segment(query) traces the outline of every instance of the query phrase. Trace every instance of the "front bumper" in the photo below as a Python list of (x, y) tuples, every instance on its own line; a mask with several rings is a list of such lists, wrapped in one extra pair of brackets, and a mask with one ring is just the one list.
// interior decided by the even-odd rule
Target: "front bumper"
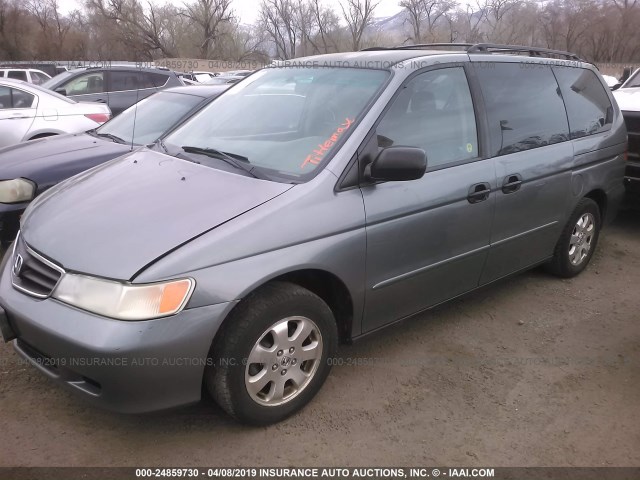
[(50, 298), (40, 300), (17, 291), (11, 284), (9, 255), (5, 255), (0, 271), (0, 306), (5, 310), (9, 328), (3, 328), (2, 333), (14, 331), (16, 338), (13, 342), (15, 350), (35, 367), (53, 380), (82, 395), (93, 404), (118, 412), (135, 413), (165, 409), (198, 401), (201, 397), (203, 375), (209, 350), (216, 332), (234, 302), (185, 310), (174, 316), (155, 320), (131, 322), (115, 320), (95, 315), (69, 306)]

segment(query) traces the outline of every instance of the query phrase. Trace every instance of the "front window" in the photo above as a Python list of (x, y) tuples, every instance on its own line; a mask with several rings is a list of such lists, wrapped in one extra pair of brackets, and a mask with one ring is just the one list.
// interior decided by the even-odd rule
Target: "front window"
[(218, 152), (219, 157), (229, 155), (272, 176), (298, 181), (308, 178), (331, 157), (336, 149), (348, 136), (388, 77), (388, 71), (350, 68), (319, 68), (286, 67), (282, 68), (268, 68), (242, 81), (166, 138), (165, 143), (171, 154), (186, 152), (185, 156), (197, 155), (197, 162), (217, 168), (221, 163), (219, 158), (208, 158), (193, 152), (194, 148)]
[(104, 76), (103, 72), (92, 72), (77, 77), (69, 82), (63, 87), (66, 91), (66, 95), (78, 95), (100, 93), (104, 92)]

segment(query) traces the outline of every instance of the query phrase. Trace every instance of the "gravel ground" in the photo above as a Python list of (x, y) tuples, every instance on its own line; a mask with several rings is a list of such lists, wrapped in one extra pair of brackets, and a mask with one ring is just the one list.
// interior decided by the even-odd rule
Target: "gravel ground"
[(589, 268), (576, 279), (558, 280), (537, 269), (475, 293), (348, 346), (340, 347), (341, 365), (335, 367), (323, 389), (305, 410), (281, 424), (262, 428), (243, 427), (230, 420), (210, 401), (173, 411), (141, 416), (124, 416), (95, 409), (22, 364), (9, 345), (0, 345), (0, 466), (390, 466), (407, 465), (526, 466), (640, 466), (640, 308), (640, 213), (626, 213), (602, 234), (598, 251)]

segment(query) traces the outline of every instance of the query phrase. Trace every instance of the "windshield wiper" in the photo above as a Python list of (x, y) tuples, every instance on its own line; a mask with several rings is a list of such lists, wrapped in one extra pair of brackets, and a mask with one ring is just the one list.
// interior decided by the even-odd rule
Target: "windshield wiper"
[(127, 142), (123, 139), (115, 135), (107, 133), (100, 133), (96, 132), (96, 135), (100, 137), (108, 138), (117, 143), (123, 143), (121, 144), (130, 143), (128, 142)]
[(183, 151), (187, 153), (193, 153), (207, 156), (213, 158), (220, 159), (233, 166), (248, 173), (255, 178), (267, 180), (270, 179), (265, 175), (257, 173), (255, 166), (249, 166), (250, 164), (248, 158), (239, 155), (231, 154), (209, 147), (182, 146)]

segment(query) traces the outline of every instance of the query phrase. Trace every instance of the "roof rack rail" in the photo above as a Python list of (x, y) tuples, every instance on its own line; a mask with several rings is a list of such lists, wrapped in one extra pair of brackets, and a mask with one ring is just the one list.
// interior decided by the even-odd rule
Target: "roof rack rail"
[(454, 47), (463, 48), (467, 49), (475, 45), (471, 43), (428, 43), (426, 44), (421, 44), (403, 45), (388, 47), (372, 47), (363, 49), (360, 51), (372, 51), (395, 50), (403, 50), (422, 49), (444, 47)]
[(471, 46), (467, 51), (467, 53), (497, 53), (520, 52), (528, 53), (531, 57), (548, 56), (558, 56), (568, 60), (583, 61), (579, 56), (570, 52), (537, 47), (514, 45), (509, 45), (486, 43), (479, 43)]
[(404, 50), (438, 48), (448, 47), (464, 48), (466, 52), (470, 54), (477, 53), (526, 53), (531, 57), (553, 56), (576, 61), (585, 61), (577, 55), (566, 51), (556, 50), (538, 47), (500, 44), (486, 43), (430, 43), (426, 44), (406, 45), (388, 47), (373, 47), (364, 49), (360, 51)]

